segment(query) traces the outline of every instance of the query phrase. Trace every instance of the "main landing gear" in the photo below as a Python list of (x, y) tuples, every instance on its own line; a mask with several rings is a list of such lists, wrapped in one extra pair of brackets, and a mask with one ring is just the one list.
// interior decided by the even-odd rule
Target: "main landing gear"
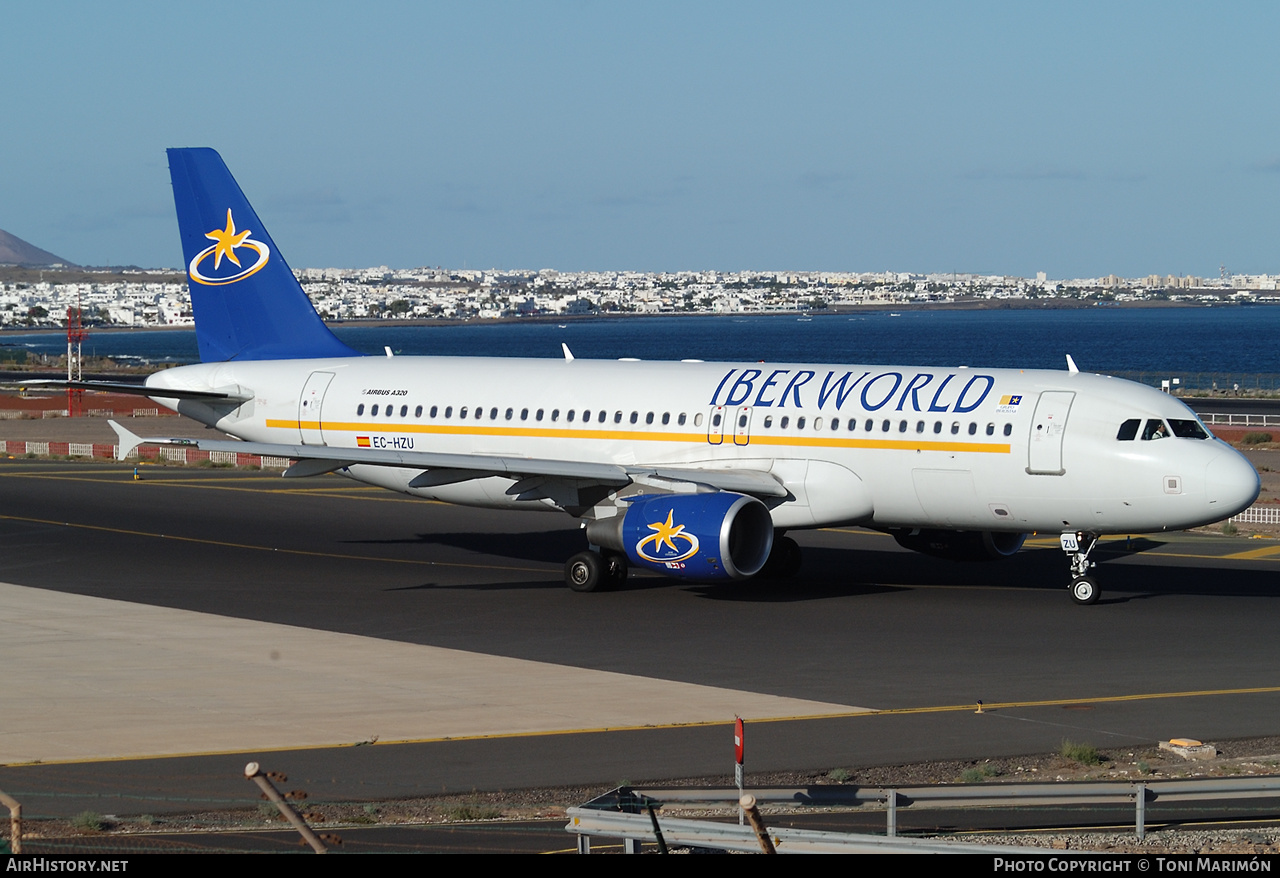
[(794, 539), (780, 534), (775, 536), (769, 556), (759, 574), (760, 577), (770, 579), (789, 579), (798, 573), (802, 564), (802, 558), (801, 549)]
[(625, 582), (628, 570), (626, 557), (619, 553), (607, 550), (603, 551), (586, 551), (573, 556), (565, 564), (565, 580), (570, 589), (579, 592), (589, 592), (614, 588)]
[(1088, 575), (1090, 569), (1097, 564), (1088, 560), (1090, 553), (1097, 544), (1098, 538), (1096, 534), (1080, 532), (1061, 533), (1060, 540), (1061, 548), (1069, 557), (1072, 579), (1068, 589), (1072, 599), (1078, 604), (1085, 605), (1094, 603), (1100, 598), (1100, 589), (1095, 579)]

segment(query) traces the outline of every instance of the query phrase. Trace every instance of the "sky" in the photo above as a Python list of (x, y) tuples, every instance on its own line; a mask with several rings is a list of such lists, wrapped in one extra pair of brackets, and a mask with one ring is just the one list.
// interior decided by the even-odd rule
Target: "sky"
[(364, 266), (648, 271), (737, 270), (969, 272), (1062, 278), (1159, 274), (1280, 273), (1280, 51), (1280, 5), (1272, 3), (1018, 3), (486, 2), (141, 3), (7, 2), (0, 37), (0, 228), (76, 263), (176, 267), (181, 259), (164, 148), (209, 145), (220, 152), (294, 268)]

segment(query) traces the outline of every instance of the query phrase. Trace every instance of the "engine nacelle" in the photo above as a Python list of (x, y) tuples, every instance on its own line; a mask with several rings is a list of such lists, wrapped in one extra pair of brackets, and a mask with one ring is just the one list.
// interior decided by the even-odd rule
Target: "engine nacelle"
[(614, 518), (590, 522), (587, 527), (588, 540), (594, 544), (624, 553), (633, 565), (676, 577), (701, 580), (742, 579), (756, 574), (764, 565), (771, 551), (774, 531), (772, 519), (766, 506), (754, 497), (728, 492), (713, 493), (644, 495), (631, 498), (625, 513)]
[(902, 529), (891, 532), (898, 544), (913, 551), (948, 560), (969, 561), (987, 561), (1001, 559), (1015, 554), (1022, 546), (1027, 535), (1023, 533)]

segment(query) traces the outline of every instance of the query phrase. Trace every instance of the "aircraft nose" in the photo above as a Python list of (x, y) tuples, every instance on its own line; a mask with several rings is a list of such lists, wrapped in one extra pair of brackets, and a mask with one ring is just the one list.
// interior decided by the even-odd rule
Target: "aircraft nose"
[(1261, 484), (1259, 475), (1247, 458), (1233, 450), (1229, 450), (1210, 461), (1206, 470), (1206, 488), (1210, 509), (1221, 519), (1237, 514), (1250, 506), (1259, 495)]

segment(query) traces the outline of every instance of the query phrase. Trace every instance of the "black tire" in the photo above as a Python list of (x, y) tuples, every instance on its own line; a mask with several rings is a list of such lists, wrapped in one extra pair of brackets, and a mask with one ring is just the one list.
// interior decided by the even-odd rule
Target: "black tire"
[(607, 565), (605, 560), (599, 553), (588, 551), (573, 556), (565, 564), (565, 581), (569, 588), (577, 592), (590, 592), (599, 590), (606, 580)]
[(799, 572), (802, 564), (802, 552), (795, 540), (786, 536), (780, 536), (775, 538), (768, 558), (760, 574), (763, 578), (776, 579), (784, 579), (791, 578)]
[(1074, 602), (1081, 605), (1089, 605), (1094, 603), (1100, 598), (1100, 589), (1096, 581), (1092, 577), (1083, 576), (1073, 580), (1069, 587), (1070, 596)]

